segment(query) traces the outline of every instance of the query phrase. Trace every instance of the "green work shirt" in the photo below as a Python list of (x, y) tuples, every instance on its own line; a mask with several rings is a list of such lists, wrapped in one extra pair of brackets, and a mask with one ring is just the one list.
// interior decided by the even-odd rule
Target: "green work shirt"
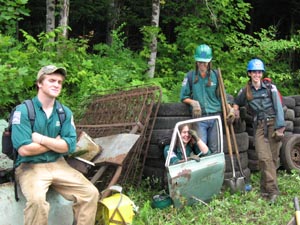
[[(66, 116), (66, 118), (61, 127), (60, 123), (59, 116), (56, 109), (56, 102), (54, 106), (52, 113), (48, 119), (44, 111), (43, 111), (41, 102), (36, 97), (32, 99), (34, 107), (36, 114), (33, 130), (32, 130), (30, 121), (28, 117), (28, 111), (25, 104), (20, 104), (16, 109), (13, 116), (12, 129), (12, 141), (14, 148), (18, 150), (21, 146), (31, 144), (32, 142), (32, 133), (37, 132), (43, 135), (50, 137), (55, 138), (59, 135), (63, 139), (65, 140), (68, 146), (68, 153), (74, 152), (76, 148), (76, 143), (77, 139), (75, 127), (73, 120), (73, 116), (71, 111), (67, 106), (63, 106)], [(37, 163), (54, 162), (65, 154), (55, 152), (50, 150), (44, 153), (38, 155), (30, 156), (25, 156), (25, 157), (18, 155), (16, 162), (16, 166), (20, 165), (20, 163)]]
[[(186, 156), (189, 157), (190, 157), (192, 153), (201, 157), (201, 156), (205, 156), (210, 154), (211, 152), (210, 150), (205, 154), (202, 153), (199, 148), (197, 144), (195, 144), (192, 146), (188, 144), (186, 146)], [(179, 147), (175, 147), (175, 148), (172, 154), (171, 153), (170, 164), (174, 164), (178, 162), (180, 160), (184, 159), (183, 153)], [(164, 155), (165, 159), (167, 158), (169, 151), (170, 145), (166, 145), (164, 149)]]
[[(212, 70), (210, 72), (211, 86), (208, 86), (208, 74), (203, 78), (199, 74), (196, 74), (194, 70), (192, 73), (192, 90), (190, 89), (190, 85), (188, 81), (188, 74), (184, 79), (182, 85), (180, 96), (180, 100), (182, 101), (185, 99), (189, 98), (195, 100), (197, 100), (200, 104), (202, 112), (203, 115), (208, 114), (219, 113), (222, 111), (221, 106), (221, 99), (217, 96), (218, 80), (216, 73)], [(198, 76), (198, 82), (194, 83), (196, 76)]]

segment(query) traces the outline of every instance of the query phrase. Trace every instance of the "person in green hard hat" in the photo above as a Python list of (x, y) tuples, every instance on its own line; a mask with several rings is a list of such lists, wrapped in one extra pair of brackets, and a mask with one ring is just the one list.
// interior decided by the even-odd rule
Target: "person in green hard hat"
[[(219, 91), (219, 86), (218, 75), (217, 71), (212, 69), (212, 60), (213, 56), (211, 47), (205, 44), (201, 44), (196, 48), (194, 56), (195, 64), (195, 70), (188, 72), (183, 81), (180, 96), (180, 100), (184, 103), (191, 105), (192, 114), (193, 118), (197, 118), (202, 116), (221, 115), (222, 111), (221, 99)], [(208, 120), (199, 123), (198, 127), (198, 131), (204, 143), (208, 145), (209, 149), (214, 153), (218, 151), (217, 128), (217, 124), (215, 120)], [(228, 112), (227, 123), (233, 123), (235, 118), (233, 109), (228, 103), (227, 108)]]

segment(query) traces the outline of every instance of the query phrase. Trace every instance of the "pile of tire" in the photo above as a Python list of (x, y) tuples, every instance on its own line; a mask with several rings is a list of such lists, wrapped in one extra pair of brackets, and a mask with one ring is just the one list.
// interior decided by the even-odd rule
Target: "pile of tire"
[(177, 122), (186, 120), (191, 119), (191, 114), (188, 105), (181, 103), (165, 103), (160, 105), (160, 107), (158, 111), (156, 120), (153, 129), (147, 156), (144, 167), (143, 176), (150, 178), (150, 182), (155, 185), (160, 184), (164, 187), (166, 187), (167, 183), (165, 169), (165, 161), (163, 153), (163, 149), (159, 148), (159, 140), (172, 132)]
[[(166, 187), (167, 181), (166, 182), (165, 164), (165, 160), (163, 154), (163, 150), (159, 147), (158, 143), (160, 138), (170, 133), (170, 132), (175, 126), (177, 122), (186, 120), (191, 118), (191, 114), (188, 105), (181, 103), (165, 103), (160, 105), (157, 116), (155, 124), (153, 129), (147, 157), (145, 162), (143, 175), (150, 178), (151, 183), (157, 185), (157, 183), (162, 184), (162, 187)], [(246, 131), (246, 125), (245, 121), (242, 121), (233, 125), (235, 130), (237, 143), (240, 154), (242, 169), (243, 174), (248, 178), (250, 178), (250, 170), (248, 167), (248, 159), (247, 150), (249, 145), (249, 141), (248, 134)], [(232, 177), (232, 167), (230, 161), (226, 139), (225, 134), (223, 137), (224, 142), (223, 147), (226, 162), (225, 177), (227, 179)], [(234, 156), (234, 165), (237, 178), (241, 175), (235, 155)]]
[[(251, 170), (249, 169), (248, 164), (248, 153), (247, 153), (249, 146), (249, 136), (247, 132), (246, 131), (246, 121), (242, 119), (241, 120), (234, 122), (233, 125), (239, 153), (240, 157), (241, 170), (240, 170), (235, 152), (234, 146), (232, 146), (233, 153), (234, 169), (235, 173), (236, 171), (236, 177), (240, 177), (245, 176), (246, 181), (250, 181)], [(224, 143), (223, 145), (223, 149), (225, 156), (226, 167), (225, 170), (225, 179), (230, 179), (233, 175), (233, 169), (231, 164), (230, 157), (228, 150), (228, 146), (226, 136), (224, 133), (223, 138)]]
[(283, 101), (286, 109), (285, 113), (285, 117), (286, 127), (285, 136), (282, 142), (282, 145), (280, 153), (280, 162), (283, 168), (289, 172), (293, 170), (297, 170), (300, 171), (300, 96), (293, 96), (283, 97)]

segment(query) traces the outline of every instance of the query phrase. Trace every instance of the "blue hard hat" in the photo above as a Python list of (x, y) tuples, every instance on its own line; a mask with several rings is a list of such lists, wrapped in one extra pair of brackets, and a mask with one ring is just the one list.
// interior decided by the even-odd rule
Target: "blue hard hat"
[(247, 71), (252, 71), (257, 70), (265, 72), (263, 71), (265, 71), (264, 64), (260, 59), (253, 59), (251, 60), (250, 60), (247, 67)]

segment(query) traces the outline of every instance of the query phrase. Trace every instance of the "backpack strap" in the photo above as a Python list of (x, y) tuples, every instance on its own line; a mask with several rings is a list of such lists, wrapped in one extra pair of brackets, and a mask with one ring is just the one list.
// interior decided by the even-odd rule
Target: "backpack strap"
[(66, 114), (64, 109), (61, 103), (60, 102), (56, 100), (56, 110), (59, 116), (60, 124), (61, 128), (62, 126), (62, 125), (64, 122), (66, 118)]
[(35, 120), (36, 116), (36, 113), (34, 108), (33, 103), (31, 99), (28, 99), (23, 102), (26, 105), (28, 113), (28, 117), (30, 121), (32, 130), (33, 130)]
[(192, 82), (194, 71), (189, 71), (191, 72), (188, 72), (187, 76), (190, 90), (192, 93), (192, 84), (193, 80)]

